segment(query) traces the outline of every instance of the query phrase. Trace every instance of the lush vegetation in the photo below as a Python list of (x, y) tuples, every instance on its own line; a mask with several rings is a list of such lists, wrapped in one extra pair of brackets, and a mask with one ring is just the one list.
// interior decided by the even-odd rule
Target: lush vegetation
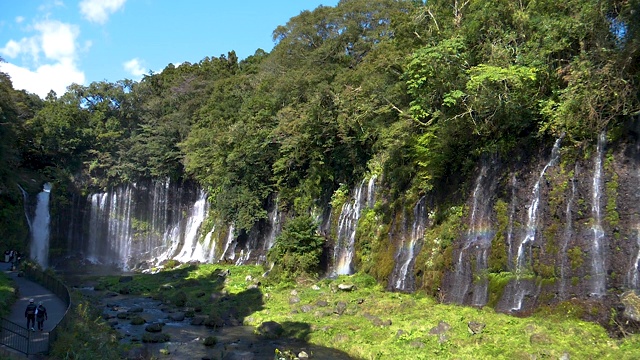
[[(584, 146), (603, 128), (613, 129), (638, 112), (638, 0), (505, 1), (448, 1), (344, 0), (335, 7), (322, 7), (301, 13), (273, 31), (276, 46), (270, 54), (261, 50), (240, 61), (233, 51), (192, 64), (168, 65), (162, 72), (145, 76), (139, 83), (127, 80), (70, 86), (65, 94), (51, 94), (44, 100), (14, 89), (4, 73), (0, 81), (0, 100), (2, 115), (0, 161), (1, 196), (15, 192), (12, 183), (27, 183), (17, 175), (35, 172), (37, 177), (72, 184), (83, 191), (147, 177), (194, 178), (209, 192), (215, 216), (244, 230), (266, 215), (264, 205), (270, 195), (278, 193), (281, 206), (303, 215), (318, 204), (326, 204), (335, 190), (353, 183), (374, 169), (383, 171), (386, 191), (393, 196), (429, 191), (439, 192), (464, 180), (480, 154), (487, 151), (505, 154), (565, 133), (565, 145)], [(10, 208), (3, 206), (2, 220), (10, 218)], [(18, 240), (23, 234), (13, 230), (7, 237)], [(2, 203), (15, 203), (15, 199), (5, 198)]]
[[(249, 288), (256, 282), (247, 278), (259, 279), (263, 268), (255, 266), (239, 266), (213, 265), (185, 266), (153, 275), (138, 275), (129, 283), (120, 283), (117, 277), (101, 278), (99, 288), (154, 297), (174, 306), (177, 298), (183, 296), (184, 302), (176, 306), (200, 309), (202, 315), (217, 318), (233, 307), (245, 324), (257, 327), (264, 321), (276, 321), (283, 325), (282, 336), (296, 338), (318, 345), (338, 349), (357, 359), (405, 359), (409, 358), (458, 359), (489, 359), (574, 358), (578, 359), (599, 358), (632, 359), (637, 358), (640, 339), (637, 334), (620, 340), (612, 340), (604, 329), (596, 324), (581, 321), (577, 317), (582, 309), (567, 301), (555, 309), (545, 308), (530, 317), (522, 318), (496, 313), (489, 308), (479, 309), (438, 303), (432, 298), (416, 294), (387, 293), (372, 277), (360, 274), (316, 281), (310, 279), (284, 286), (280, 284), (262, 284), (256, 289)], [(108, 350), (110, 341), (109, 332), (86, 331), (83, 336), (93, 336), (97, 340), (87, 341), (79, 348), (89, 351), (89, 343), (96, 353)], [(208, 300), (213, 293), (225, 293), (228, 299), (219, 302)], [(67, 342), (73, 340), (70, 336), (64, 338), (64, 347), (57, 344), (56, 349), (78, 349)], [(355, 285), (352, 291), (338, 291), (338, 284)], [(476, 323), (486, 325), (474, 335), (469, 327)], [(104, 326), (102, 319), (87, 322), (98, 329)], [(225, 280), (221, 280), (220, 274), (227, 274)], [(85, 308), (78, 307), (85, 314), (89, 312)], [(79, 327), (74, 333), (80, 334), (83, 330)], [(295, 295), (300, 302), (290, 301)]]
[[(177, 66), (171, 65), (136, 82), (126, 80), (70, 86), (65, 94), (49, 94), (45, 100), (13, 88), (10, 77), (0, 72), (0, 233), (3, 243), (23, 251), (27, 232), (18, 184), (31, 192), (44, 181), (51, 181), (59, 192), (53, 206), (65, 206), (64, 192), (81, 194), (146, 177), (195, 180), (209, 194), (212, 222), (234, 224), (236, 231), (246, 231), (267, 215), (266, 205), (277, 196), (279, 207), (291, 218), (270, 255), (277, 264), (275, 272), (287, 275), (317, 272), (320, 261), (321, 241), (311, 229), (314, 225), (309, 217), (365, 177), (380, 175), (383, 203), (364, 215), (358, 232), (356, 263), (377, 280), (386, 281), (393, 267), (393, 249), (382, 242), (395, 215), (427, 193), (434, 197), (433, 224), (417, 266), (419, 285), (430, 295), (437, 295), (444, 269), (450, 266), (452, 243), (461, 229), (463, 189), (482, 154), (491, 153), (509, 161), (517, 161), (554, 138), (564, 136), (563, 147), (579, 151), (592, 145), (598, 133), (605, 129), (620, 135), (640, 112), (640, 0), (479, 0), (475, 1), (343, 0), (336, 6), (302, 12), (272, 32), (276, 47), (269, 53), (259, 49), (246, 59), (238, 59), (234, 52)], [(459, 323), (475, 310), (459, 310), (457, 319), (446, 314), (453, 309), (413, 295), (382, 294), (377, 307), (414, 317), (421, 306), (454, 326), (449, 344), (465, 342)], [(516, 349), (523, 337), (512, 340), (494, 338), (491, 329), (510, 327), (526, 334), (527, 322), (482, 311), (475, 320), (497, 323), (481, 336), (472, 337), (475, 351), (486, 348)], [(392, 341), (385, 337), (389, 330), (346, 324), (395, 350), (399, 339), (434, 344), (431, 337), (420, 338), (430, 323), (417, 327), (399, 317), (405, 332)], [(507, 260), (496, 250), (490, 260), (492, 284), (501, 284)], [(550, 354), (561, 356), (560, 343), (571, 350), (586, 345), (579, 334), (571, 345), (553, 337), (553, 333), (572, 332), (553, 328)], [(605, 342), (596, 329), (594, 354), (601, 354), (607, 346), (613, 354), (624, 350)], [(570, 249), (570, 266), (580, 266), (582, 257), (579, 248)], [(505, 228), (506, 206), (496, 203), (499, 226)], [(616, 222), (615, 202), (607, 203), (607, 220)], [(364, 340), (348, 352), (366, 357), (364, 344)], [(417, 305), (398, 310), (387, 298)], [(317, 333), (309, 338), (316, 342), (328, 341), (329, 335)], [(607, 194), (617, 194), (616, 182), (610, 183)]]
[(13, 280), (3, 272), (0, 272), (0, 318), (6, 317), (8, 314), (12, 306), (16, 302), (17, 292)]

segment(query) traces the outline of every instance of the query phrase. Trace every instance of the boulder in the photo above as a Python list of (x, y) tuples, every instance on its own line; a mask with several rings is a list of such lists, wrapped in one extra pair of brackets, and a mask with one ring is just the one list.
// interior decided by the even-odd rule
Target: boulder
[(259, 325), (256, 330), (257, 334), (261, 336), (266, 338), (273, 339), (280, 337), (284, 331), (282, 325), (274, 321), (267, 321)]
[(338, 287), (339, 290), (344, 291), (351, 291), (355, 289), (355, 285), (353, 284), (339, 284)]
[(180, 322), (184, 320), (185, 318), (185, 313), (181, 312), (177, 312), (169, 315), (168, 317), (170, 321)]
[(192, 325), (198, 326), (203, 325), (206, 319), (204, 317), (200, 316), (196, 316), (194, 317), (193, 317), (190, 323)]
[(157, 333), (162, 331), (162, 328), (164, 324), (160, 323), (152, 323), (154, 324), (150, 324), (144, 329), (148, 332), (153, 333)]
[(623, 316), (632, 320), (636, 321), (640, 321), (640, 297), (634, 290), (630, 290), (623, 293), (620, 298), (624, 306)]

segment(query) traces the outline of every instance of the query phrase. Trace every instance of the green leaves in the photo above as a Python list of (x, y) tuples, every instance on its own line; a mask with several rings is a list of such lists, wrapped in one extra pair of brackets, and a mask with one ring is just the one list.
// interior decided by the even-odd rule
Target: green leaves
[(268, 256), (269, 261), (274, 262), (276, 267), (286, 275), (316, 274), (319, 269), (324, 239), (317, 233), (318, 225), (310, 215), (304, 215), (294, 218), (286, 223), (280, 235), (276, 238), (276, 242), (273, 248), (269, 251)]

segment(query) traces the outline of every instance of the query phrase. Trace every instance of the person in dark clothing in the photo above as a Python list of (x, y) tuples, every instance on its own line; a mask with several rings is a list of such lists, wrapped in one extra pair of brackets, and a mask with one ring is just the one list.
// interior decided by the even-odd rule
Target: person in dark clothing
[(30, 330), (34, 331), (35, 321), (35, 315), (37, 307), (34, 303), (34, 299), (30, 299), (28, 304), (25, 310), (25, 316), (27, 319), (27, 329), (32, 329)]
[(36, 311), (36, 316), (37, 326), (39, 331), (43, 331), (43, 321), (48, 320), (47, 311), (42, 302), (39, 302)]

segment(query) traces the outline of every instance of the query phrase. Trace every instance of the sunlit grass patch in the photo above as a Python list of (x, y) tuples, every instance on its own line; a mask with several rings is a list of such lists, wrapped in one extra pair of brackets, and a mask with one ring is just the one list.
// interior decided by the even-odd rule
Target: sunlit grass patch
[[(118, 277), (106, 278), (101, 281), (109, 290), (118, 291), (124, 286), (174, 305), (179, 293), (184, 297), (184, 306), (199, 307), (204, 315), (223, 316), (229, 311), (237, 311), (243, 324), (257, 326), (267, 321), (276, 321), (283, 326), (283, 336), (303, 340), (313, 344), (343, 351), (358, 359), (507, 359), (560, 358), (566, 355), (572, 359), (608, 358), (623, 359), (640, 358), (640, 338), (635, 335), (623, 340), (609, 338), (604, 328), (596, 324), (578, 320), (575, 316), (544, 311), (539, 315), (522, 318), (495, 312), (490, 306), (481, 309), (440, 303), (430, 297), (420, 293), (411, 294), (388, 292), (370, 276), (361, 274), (316, 280), (312, 278), (276, 283), (262, 276), (264, 269), (260, 266), (215, 265), (184, 265), (153, 275), (136, 275), (130, 283), (119, 283)], [(482, 330), (476, 334), (471, 332), (469, 323), (483, 324)], [(339, 290), (339, 284), (354, 285), (350, 290)]]

